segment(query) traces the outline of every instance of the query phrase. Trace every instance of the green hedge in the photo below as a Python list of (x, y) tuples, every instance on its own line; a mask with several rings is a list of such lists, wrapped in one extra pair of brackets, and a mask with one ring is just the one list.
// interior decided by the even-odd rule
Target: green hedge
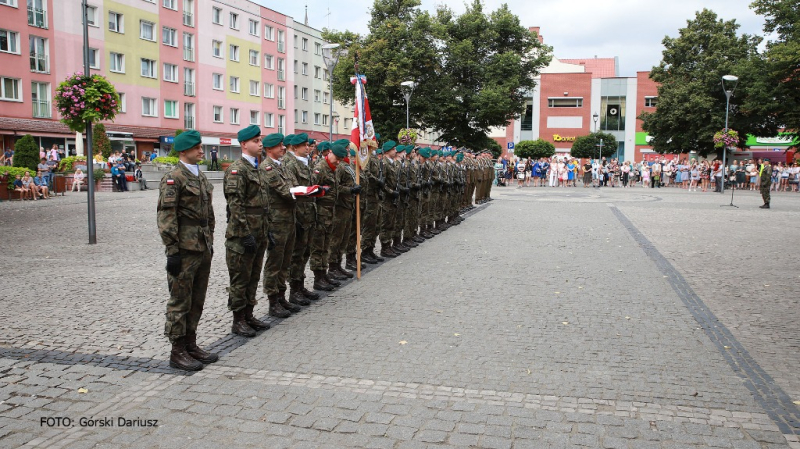
[(86, 156), (71, 156), (62, 159), (59, 163), (58, 170), (62, 172), (71, 172), (74, 168), (75, 162), (83, 162), (83, 164), (77, 164), (80, 165), (86, 165)]
[[(27, 168), (22, 167), (0, 166), (0, 176), (5, 173), (9, 173), (8, 184), (8, 188), (13, 190), (13, 183), (17, 174), (21, 177), (23, 177), (26, 171), (31, 172), (31, 170)], [(34, 177), (35, 171), (31, 173), (31, 177)]]
[(155, 164), (156, 163), (165, 164), (176, 165), (180, 162), (178, 157), (158, 157), (154, 159)]

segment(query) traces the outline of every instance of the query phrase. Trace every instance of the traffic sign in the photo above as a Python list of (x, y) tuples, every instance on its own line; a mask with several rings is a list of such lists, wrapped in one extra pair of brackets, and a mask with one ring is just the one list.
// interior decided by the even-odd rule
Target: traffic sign
[(507, 149), (511, 150), (515, 149), (515, 145), (514, 142), (508, 142), (507, 145)]

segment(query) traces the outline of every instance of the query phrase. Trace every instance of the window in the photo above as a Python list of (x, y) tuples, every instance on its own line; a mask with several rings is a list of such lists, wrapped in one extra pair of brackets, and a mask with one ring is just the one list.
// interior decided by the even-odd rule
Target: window
[(249, 34), (254, 36), (258, 36), (259, 30), (259, 22), (252, 19), (249, 19)]
[(319, 79), (320, 79), (322, 74), (321, 67), (319, 66), (315, 66), (314, 69), (314, 78)]
[(293, 70), (296, 75), (298, 72), (298, 60), (294, 60), (293, 66)]
[(177, 1), (175, 0), (163, 0), (163, 7), (168, 9), (177, 10)]
[(230, 76), (229, 82), (230, 84), (230, 91), (234, 93), (239, 93), (240, 89), (239, 88), (239, 77)]
[(249, 92), (251, 96), (259, 96), (259, 85), (260, 85), (259, 81), (250, 80), (249, 85)]
[(193, 62), (195, 61), (194, 50), (194, 43), (193, 34), (183, 32), (184, 59), (186, 61)]
[(285, 36), (285, 32), (281, 30), (278, 30), (278, 42), (277, 40), (278, 48), (278, 52), (281, 53), (285, 53), (285, 42), (284, 38)]
[(279, 85), (278, 90), (278, 109), (285, 109), (285, 87)]
[(178, 108), (178, 102), (173, 100), (165, 100), (164, 105), (164, 117), (166, 118), (179, 119)]
[(301, 114), (302, 122), (303, 124), (308, 123), (308, 112), (306, 111), (302, 111), (302, 116)]
[(222, 123), (222, 106), (213, 106), (213, 121), (216, 123)]
[(278, 132), (281, 133), (285, 133), (285, 127), (286, 129), (285, 120), (285, 115), (279, 115), (278, 118)]
[(17, 0), (0, 0), (0, 5), (4, 5), (13, 7), (17, 7)]
[(157, 69), (156, 62), (157, 61), (143, 58), (141, 60), (141, 76), (149, 78), (157, 78)]
[(258, 125), (259, 123), (259, 117), (260, 113), (259, 111), (251, 110), (250, 113), (250, 125)]
[(264, 54), (264, 59), (265, 69), (268, 69), (273, 70), (274, 68), (274, 59), (272, 55)]
[(321, 55), (322, 53), (322, 44), (318, 42), (315, 42), (315, 55)]
[[(90, 26), (97, 27), (97, 8), (93, 6), (87, 6), (86, 17), (87, 15), (88, 21), (88, 25)], [(83, 16), (81, 22), (82, 24), (83, 22)], [(3, 2), (1, 1), (0, 1), (1, 4)], [(82, 10), (81, 13), (82, 15)]]
[(45, 73), (49, 73), (49, 49), (47, 40), (43, 38), (34, 36), (29, 36), (30, 66), (31, 72)]
[(304, 62), (301, 66), (301, 71), (302, 75), (308, 75), (308, 64)]
[(274, 127), (274, 117), (273, 113), (269, 113), (265, 112), (264, 115), (264, 126), (270, 128)]
[(328, 123), (328, 115), (322, 115), (322, 125), (327, 125)]
[(329, 79), (329, 74), (327, 69), (323, 69), (323, 79), (324, 81), (328, 81)]
[(229, 46), (229, 57), (231, 61), (239, 62), (239, 46), (231, 44)]
[(323, 92), (323, 102), (324, 104), (328, 104), (329, 102), (329, 92)]
[(168, 63), (164, 63), (163, 68), (164, 75), (164, 80), (170, 82), (178, 82), (178, 66), (173, 64)]
[(298, 99), (298, 87), (296, 84), (294, 87), (294, 98), (297, 99)]
[(151, 41), (155, 41), (154, 28), (154, 23), (148, 21), (140, 20), (140, 38), (146, 40)]
[(266, 25), (265, 24), (264, 38), (268, 40), (274, 41), (274, 30), (272, 26)]
[(222, 25), (222, 21), (221, 17), (222, 13), (222, 8), (212, 7), (212, 23), (215, 24)]
[(298, 117), (298, 110), (296, 109), (294, 109), (294, 123), (297, 124), (299, 120)]
[(237, 108), (230, 108), (230, 123), (236, 125), (240, 124), (239, 123), (239, 109)]
[(51, 107), (49, 83), (32, 82), (32, 89), (31, 89), (33, 113), (33, 117), (40, 118), (51, 118), (52, 113), (51, 111)]
[(215, 90), (223, 90), (223, 75), (219, 73), (213, 73), (212, 76), (212, 88)]
[(219, 58), (223, 58), (224, 57), (222, 51), (222, 41), (212, 40), (212, 55), (215, 57)]
[(308, 88), (304, 87), (301, 90), (301, 97), (302, 99), (307, 101), (308, 99)]
[(162, 27), (162, 40), (163, 44), (174, 47), (177, 47), (177, 30), (167, 27)]
[(314, 124), (316, 125), (320, 125), (321, 123), (321, 114), (319, 113), (314, 113)]
[(195, 105), (192, 103), (184, 103), (184, 129), (195, 129), (195, 113), (194, 115)]
[(263, 91), (265, 99), (266, 98), (274, 98), (274, 84), (264, 83)]
[(600, 113), (600, 129), (604, 131), (625, 131), (626, 105), (626, 96), (601, 96)]
[(142, 116), (157, 117), (157, 100), (153, 98), (142, 97)]
[(577, 108), (582, 107), (583, 103), (583, 98), (562, 98), (559, 97), (555, 98), (548, 98), (548, 108)]
[(279, 81), (284, 81), (285, 79), (285, 60), (281, 58), (278, 58), (278, 71), (277, 76)]
[(306, 38), (302, 38), (302, 43), (301, 43), (303, 52), (304, 51), (308, 51), (308, 39)]
[(189, 96), (195, 96), (195, 78), (194, 69), (184, 67), (184, 95)]
[(29, 25), (41, 28), (47, 28), (47, 0), (27, 0), (28, 20)]
[(109, 11), (109, 31), (120, 33), (124, 33), (124, 25), (123, 14), (116, 13)]
[(645, 97), (645, 107), (656, 107), (657, 103), (657, 97), (650, 96), (646, 96), (648, 97)]
[(122, 54), (111, 52), (110, 55), (110, 71), (117, 73), (125, 73), (125, 67), (124, 54)]
[(194, 27), (193, 13), (194, 9), (193, 0), (184, 0), (183, 11), (183, 25), (190, 27)]
[(314, 102), (318, 102), (317, 103), (321, 102), (321, 91), (319, 90), (314, 90)]
[(259, 52), (255, 50), (249, 50), (249, 64), (253, 66), (257, 66), (258, 62)]
[(298, 47), (298, 35), (295, 34), (293, 38), (293, 46), (296, 50)]
[(20, 86), (20, 81), (19, 79), (4, 77), (0, 77), (0, 100), (15, 101), (22, 101), (22, 94)]
[(12, 53), (16, 54), (20, 54), (19, 41), (20, 36), (18, 32), (16, 32), (5, 30), (0, 30), (0, 52)]
[(238, 19), (239, 17), (237, 13), (235, 13), (231, 12), (230, 14), (229, 25), (231, 29), (239, 29)]
[(100, 69), (99, 54), (99, 50), (97, 49), (90, 48), (89, 51), (89, 64), (91, 69)]
[(126, 95), (125, 93), (119, 92), (118, 93), (120, 99), (119, 103), (120, 107), (120, 112), (122, 113), (126, 113), (127, 108)]
[(343, 127), (344, 129), (348, 129), (349, 127), (349, 121), (350, 119), (345, 118), (343, 122)]

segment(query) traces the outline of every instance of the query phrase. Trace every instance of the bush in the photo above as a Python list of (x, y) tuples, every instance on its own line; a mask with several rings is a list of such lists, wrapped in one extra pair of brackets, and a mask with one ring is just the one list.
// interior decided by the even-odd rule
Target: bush
[(522, 158), (527, 158), (529, 157), (534, 159), (545, 158), (549, 158), (555, 154), (555, 147), (552, 143), (542, 139), (538, 139), (534, 141), (522, 141), (515, 145), (515, 156)]
[(488, 139), (488, 140), (486, 144), (486, 149), (490, 150), (494, 159), (498, 158), (502, 154), (502, 149), (499, 143), (492, 139)]
[[(71, 172), (74, 170), (74, 166), (76, 162), (82, 162), (86, 165), (86, 156), (71, 156), (62, 159), (59, 163), (58, 170), (62, 172)], [(84, 165), (82, 164), (76, 164), (79, 165)]]
[(168, 156), (166, 157), (158, 157), (154, 159), (155, 164), (156, 163), (173, 165), (177, 165), (179, 162), (179, 158), (177, 157), (172, 157)]
[[(13, 190), (13, 183), (17, 174), (21, 177), (23, 177), (26, 171), (30, 171), (30, 169), (22, 167), (18, 167), (0, 166), (0, 177), (5, 173), (9, 173), (8, 182), (8, 188)], [(32, 178), (36, 173), (31, 173)]]
[(109, 173), (108, 171), (98, 169), (94, 169), (93, 172), (93, 177), (95, 181), (96, 182), (103, 179), (105, 175)]
[(578, 137), (573, 144), (571, 151), (571, 156), (577, 158), (587, 158), (596, 159), (598, 156), (599, 147), (597, 146), (602, 138), (603, 142), (602, 153), (602, 157), (608, 157), (614, 154), (617, 150), (618, 145), (615, 137), (608, 133), (593, 133), (589, 135)]
[(15, 143), (15, 150), (13, 160), (13, 165), (16, 167), (24, 167), (32, 170), (32, 177), (36, 172), (40, 159), (39, 154), (40, 148), (33, 137), (29, 134), (27, 134)]
[(111, 142), (107, 135), (104, 125), (101, 123), (93, 126), (93, 154), (101, 153), (106, 160), (111, 155), (112, 149)]

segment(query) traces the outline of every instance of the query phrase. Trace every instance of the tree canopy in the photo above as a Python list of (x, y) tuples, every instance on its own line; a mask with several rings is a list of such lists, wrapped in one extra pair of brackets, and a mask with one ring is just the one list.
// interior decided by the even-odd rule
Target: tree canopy
[(601, 149), (599, 146), (601, 139), (603, 143), (602, 152), (602, 157), (608, 157), (614, 154), (617, 150), (618, 145), (616, 139), (611, 133), (606, 133), (598, 132), (576, 138), (571, 149), (571, 156), (577, 158), (587, 158), (594, 159), (598, 158), (598, 153)]
[(13, 166), (16, 167), (31, 169), (31, 176), (35, 176), (40, 162), (40, 148), (31, 134), (26, 134), (15, 143), (15, 147), (13, 159)]
[(545, 157), (552, 157), (555, 153), (555, 146), (550, 142), (542, 139), (538, 139), (533, 141), (521, 141), (515, 145), (515, 155), (522, 158), (530, 158), (537, 159)]

